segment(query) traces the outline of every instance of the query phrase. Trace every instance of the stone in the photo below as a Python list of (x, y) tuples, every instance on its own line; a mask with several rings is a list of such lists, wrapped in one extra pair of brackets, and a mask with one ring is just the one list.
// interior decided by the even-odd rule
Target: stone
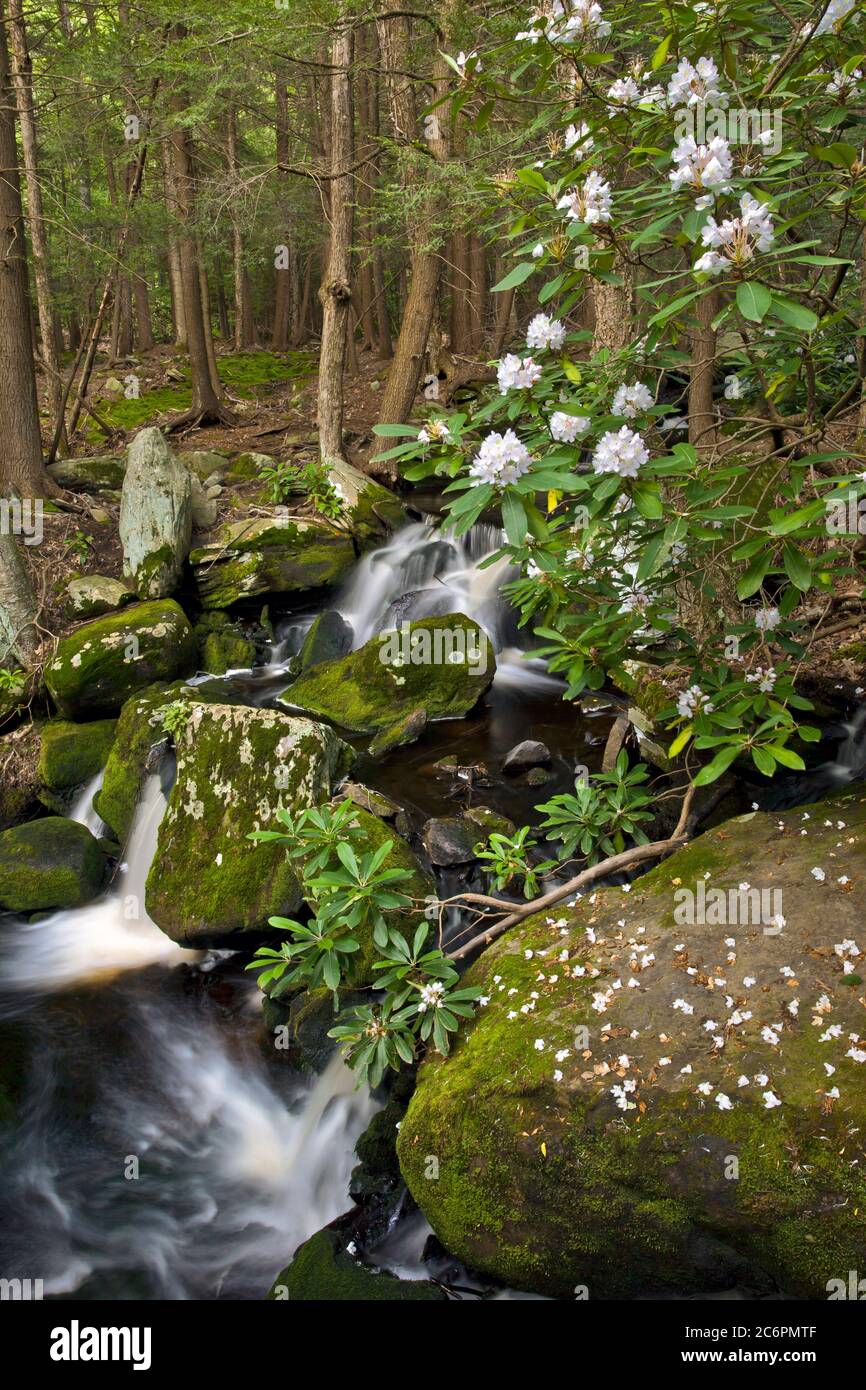
[(68, 718), (81, 719), (115, 714), (130, 695), (158, 681), (169, 681), (194, 670), (196, 652), (192, 628), (180, 607), (171, 599), (131, 605), (117, 613), (91, 620), (60, 640), (54, 655), (45, 668), (45, 684), (60, 713)]
[(228, 458), (214, 451), (202, 450), (180, 452), (178, 456), (179, 460), (189, 471), (197, 476), (200, 480), (204, 481), (225, 470), (228, 464)]
[(432, 864), (437, 867), (450, 867), (470, 863), (474, 858), (474, 846), (478, 838), (475, 828), (468, 824), (461, 818), (433, 818), (426, 823), (423, 830), (423, 841), (425, 850)]
[[(423, 708), (428, 720), (460, 717), (470, 712), (491, 684), (496, 670), (491, 645), (482, 629), (465, 615), (454, 613), (407, 624), (401, 633), (382, 633), (348, 655), (305, 672), (278, 697), (285, 703), (330, 720), (352, 732), (376, 734)], [(412, 660), (412, 651), (430, 660)], [(406, 661), (404, 647), (410, 652)]]
[(501, 769), (506, 775), (516, 776), (538, 766), (549, 766), (551, 762), (551, 754), (546, 745), (540, 742), (525, 739), (510, 750), (503, 761)]
[(81, 619), (93, 618), (118, 609), (135, 600), (136, 594), (125, 582), (110, 577), (98, 575), (89, 575), (71, 580), (66, 586), (70, 613), (75, 617)]
[(191, 475), (173, 454), (159, 428), (147, 428), (140, 431), (128, 448), (128, 459), (121, 497), (119, 529), (123, 552), (123, 571), (140, 597), (155, 599), (167, 596), (177, 587), (190, 545), (192, 524)]
[(404, 507), (395, 494), (342, 459), (328, 459), (329, 478), (343, 502), (346, 524), (363, 548), (380, 540), (385, 533), (405, 522), (406, 516)]
[(95, 776), (105, 767), (115, 735), (116, 720), (99, 720), (88, 723), (76, 723), (63, 720), (45, 722), (40, 728), (38, 774), (40, 785), (39, 796), (42, 803), (61, 814), (66, 808), (72, 793)]
[(335, 610), (326, 610), (316, 616), (307, 633), (297, 659), (297, 670), (302, 671), (326, 661), (333, 660), (343, 656), (351, 650), (353, 631), (351, 625)]
[(291, 519), (286, 515), (229, 524), (218, 530), (213, 541), (194, 549), (190, 557), (202, 603), (205, 608), (226, 608), (242, 599), (267, 593), (282, 594), (316, 590), (334, 585), (345, 577), (355, 563), (355, 552), (350, 536), (319, 519)]
[(407, 745), (417, 740), (427, 725), (427, 712), (422, 706), (409, 712), (392, 725), (378, 733), (370, 742), (368, 752), (372, 757), (380, 757), (399, 747)]
[(46, 471), (57, 485), (71, 492), (94, 495), (108, 491), (114, 492), (122, 488), (126, 467), (125, 458), (113, 456), (100, 456), (87, 458), (69, 458), (58, 460), (48, 466)]
[(252, 831), (277, 829), (276, 811), (281, 807), (295, 811), (330, 800), (332, 785), (347, 771), (353, 754), (329, 727), (274, 711), (241, 706), (193, 703), (185, 726), (175, 737), (177, 776), (159, 831), (157, 847), (146, 885), (146, 911), (175, 942), (191, 947), (251, 942), (274, 935), (267, 920), (274, 915), (291, 917), (302, 903), (299, 881), (282, 842), (255, 843), (247, 838)]
[(209, 531), (216, 523), (219, 509), (215, 497), (211, 496), (195, 473), (190, 473), (192, 526), (197, 531)]
[(325, 1228), (298, 1247), (290, 1264), (278, 1275), (268, 1296), (270, 1300), (308, 1301), (448, 1301), (445, 1292), (431, 1281), (398, 1279), (388, 1272), (364, 1264), (349, 1253), (347, 1237), (332, 1228)]
[[(411, 1192), (446, 1248), (458, 1259), (513, 1286), (566, 1299), (582, 1284), (593, 1298), (699, 1294), (744, 1285), (765, 1292), (777, 1286), (787, 1298), (826, 1298), (829, 1279), (866, 1267), (866, 1231), (859, 1217), (866, 1199), (861, 1137), (866, 1129), (866, 1063), (856, 1060), (865, 1034), (861, 987), (846, 984), (844, 942), (864, 950), (861, 881), (866, 867), (866, 795), (859, 787), (808, 808), (738, 817), (705, 833), (634, 882), (628, 895), (612, 886), (530, 917), (486, 949), (464, 978), (491, 998), (462, 1029), (448, 1059), (428, 1054), (397, 1142), (401, 1168)], [(712, 888), (726, 909), (722, 920), (688, 908)], [(756, 890), (751, 913), (737, 909), (741, 882)], [(439, 1182), (425, 1180), (426, 1154), (439, 1157)], [(784, 921), (773, 920), (780, 900)]]
[(491, 834), (499, 834), (510, 838), (516, 834), (517, 828), (513, 821), (485, 806), (475, 806), (464, 810), (463, 819), (476, 829), (479, 839), (487, 840)]
[(77, 822), (56, 815), (14, 827), (0, 833), (0, 908), (18, 913), (78, 907), (88, 902), (100, 892), (105, 877), (106, 861), (95, 838), (86, 827)]

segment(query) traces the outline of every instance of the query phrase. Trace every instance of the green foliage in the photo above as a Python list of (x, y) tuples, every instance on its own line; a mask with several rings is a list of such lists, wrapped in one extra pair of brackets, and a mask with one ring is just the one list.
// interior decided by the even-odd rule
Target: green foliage
[(533, 863), (528, 853), (536, 844), (536, 840), (528, 838), (530, 832), (528, 825), (519, 829), (513, 837), (498, 833), (491, 833), (486, 844), (476, 844), (473, 853), (482, 862), (485, 872), (491, 876), (497, 889), (501, 891), (506, 890), (515, 879), (523, 879), (523, 895), (527, 900), (537, 896), (539, 889), (539, 878), (556, 866), (556, 860), (546, 860), (541, 863)]
[(160, 712), (160, 726), (164, 733), (168, 734), (172, 739), (176, 740), (186, 727), (192, 712), (192, 706), (187, 700), (178, 699), (165, 706)]
[(0, 667), (0, 691), (12, 693), (16, 693), (21, 690), (26, 679), (25, 673), (20, 668), (12, 668)]
[(648, 838), (640, 824), (652, 818), (651, 797), (643, 788), (649, 770), (641, 763), (629, 770), (627, 754), (622, 750), (611, 773), (599, 773), (591, 783), (576, 779), (574, 794), (562, 793), (536, 809), (548, 814), (541, 826), (551, 840), (562, 842), (562, 853), (569, 857), (578, 852), (591, 863), (624, 851), (627, 836), (637, 844), (648, 844)]

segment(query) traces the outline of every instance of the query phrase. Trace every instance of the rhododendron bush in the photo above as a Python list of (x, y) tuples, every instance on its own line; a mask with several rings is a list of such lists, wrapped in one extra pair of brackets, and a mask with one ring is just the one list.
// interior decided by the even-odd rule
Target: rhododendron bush
[(485, 114), (525, 102), (533, 157), (500, 173), (490, 199), (506, 218), (513, 260), (497, 292), (518, 292), (524, 331), (496, 364), (497, 386), (472, 414), (435, 411), (419, 435), (392, 448), (411, 478), (446, 474), (451, 520), (460, 533), (493, 509), (501, 510), (507, 554), (521, 569), (507, 591), (573, 698), (616, 678), (630, 659), (679, 671), (680, 693), (668, 710), (675, 754), (694, 742), (708, 782), (746, 750), (762, 773), (804, 764), (790, 743), (816, 737), (794, 680), (842, 579), (858, 578), (854, 535), (826, 524), (834, 508), (866, 493), (863, 435), (842, 447), (832, 425), (858, 409), (866, 360), (862, 255), (866, 178), (863, 162), (866, 35), (862, 12), (849, 3), (606, 4), (555, 1), (515, 18), (513, 37), (481, 54), (461, 55), (449, 101), (462, 109), (471, 97)]

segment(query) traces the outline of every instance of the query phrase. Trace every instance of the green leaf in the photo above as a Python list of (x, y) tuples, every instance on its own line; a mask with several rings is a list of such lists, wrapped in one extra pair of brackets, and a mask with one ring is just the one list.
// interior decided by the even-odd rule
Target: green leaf
[(786, 543), (783, 548), (783, 562), (786, 573), (791, 581), (800, 591), (805, 593), (811, 586), (812, 580), (812, 567), (810, 561), (790, 543)]
[(701, 769), (694, 780), (694, 786), (700, 786), (707, 785), (717, 780), (741, 752), (739, 745), (725, 747), (714, 757), (712, 761)]
[(774, 292), (772, 296), (772, 312), (778, 319), (792, 327), (808, 332), (812, 332), (817, 328), (819, 320), (817, 315), (811, 310), (796, 302)]
[(736, 293), (737, 306), (744, 317), (752, 322), (760, 322), (769, 310), (773, 301), (771, 293), (764, 285), (754, 281), (748, 281), (739, 283)]
[(752, 596), (760, 587), (773, 562), (772, 550), (765, 550), (757, 555), (737, 583), (737, 597), (742, 600)]
[(373, 430), (376, 435), (383, 437), (389, 437), (393, 436), (398, 437), (410, 436), (417, 437), (418, 430), (417, 426), (409, 426), (405, 424), (392, 424), (386, 423), (373, 425)]
[(509, 487), (502, 498), (502, 518), (508, 541), (513, 546), (523, 546), (526, 540), (527, 528), (527, 522), (522, 497)]
[(784, 766), (793, 770), (801, 771), (805, 769), (806, 765), (802, 757), (789, 748), (774, 745), (771, 750), (773, 757)]
[(774, 757), (767, 749), (755, 746), (752, 750), (752, 759), (755, 765), (762, 774), (768, 777), (772, 777), (775, 771), (776, 766)]
[(839, 168), (850, 169), (858, 158), (858, 152), (856, 146), (843, 142), (835, 142), (826, 147), (810, 146), (809, 153), (814, 157)]
[(516, 265), (502, 280), (492, 287), (492, 292), (502, 292), (522, 285), (533, 273), (536, 268), (533, 262), (521, 262)]

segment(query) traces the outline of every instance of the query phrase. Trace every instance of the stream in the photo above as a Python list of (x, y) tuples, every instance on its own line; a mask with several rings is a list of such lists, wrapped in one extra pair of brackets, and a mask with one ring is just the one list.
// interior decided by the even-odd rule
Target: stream
[[(176, 947), (138, 908), (170, 787), (171, 759), (147, 780), (121, 868), (101, 901), (31, 923), (6, 916), (0, 934), (0, 1062), (6, 1075), (19, 1079), (20, 1125), (0, 1150), (0, 1224), (4, 1245), (1, 1267), (43, 1282), (46, 1297), (83, 1299), (259, 1299), (302, 1241), (350, 1207), (348, 1189), (356, 1142), (378, 1106), (336, 1056), (317, 1079), (293, 1072), (264, 1042), (261, 993), (232, 952), (193, 952)], [(384, 547), (363, 557), (332, 604), (353, 626), (355, 647), (404, 620), (459, 611), (483, 624), (497, 652), (497, 678), (478, 710), (466, 720), (429, 725), (418, 742), (377, 763), (362, 752), (352, 777), (399, 800), (416, 832), (429, 816), (456, 814), (470, 795), (522, 823), (536, 802), (570, 786), (576, 764), (597, 770), (616, 709), (600, 699), (581, 713), (561, 701), (562, 684), (521, 652), (519, 635), (498, 591), (506, 575), (502, 562), (480, 568), (499, 543), (499, 531), (481, 524), (457, 543), (423, 519), (402, 529)], [(315, 613), (309, 610), (284, 617), (264, 666), (223, 678), (250, 703), (265, 704), (285, 683), (286, 662), (298, 650)], [(553, 752), (553, 775), (540, 794), (496, 776), (502, 757), (516, 741), (543, 740)], [(430, 1274), (419, 1258), (429, 1230), (417, 1214), (398, 1228), (374, 1258), (403, 1275)], [(811, 781), (812, 791), (863, 773), (863, 719), (836, 731), (837, 752)], [(99, 834), (101, 823), (90, 806), (99, 779), (83, 789), (70, 814)], [(474, 776), (442, 777), (435, 764), (454, 754)]]

